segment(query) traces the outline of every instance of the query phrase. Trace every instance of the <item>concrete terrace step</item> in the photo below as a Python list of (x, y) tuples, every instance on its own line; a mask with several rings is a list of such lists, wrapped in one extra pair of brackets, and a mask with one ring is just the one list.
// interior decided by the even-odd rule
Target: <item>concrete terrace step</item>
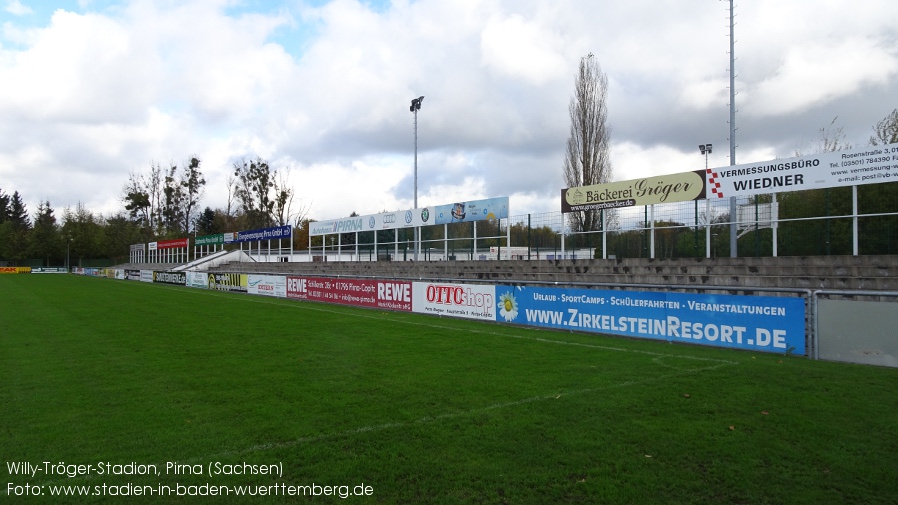
[(635, 284), (725, 286), (736, 288), (764, 288), (875, 290), (898, 291), (898, 256), (831, 256), (815, 257), (680, 259), (560, 260), (397, 262), (257, 263), (230, 263), (216, 269), (222, 271), (261, 272), (315, 276), (350, 276), (387, 278), (468, 279), (473, 281), (518, 282), (581, 282), (601, 284)]

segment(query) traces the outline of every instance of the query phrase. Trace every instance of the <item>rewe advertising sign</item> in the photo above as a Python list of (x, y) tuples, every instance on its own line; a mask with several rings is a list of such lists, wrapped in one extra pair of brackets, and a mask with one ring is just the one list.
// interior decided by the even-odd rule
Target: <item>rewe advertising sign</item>
[(294, 299), (334, 303), (364, 307), (385, 309), (410, 312), (412, 308), (412, 283), (403, 281), (386, 281), (309, 277), (287, 276), (286, 297)]

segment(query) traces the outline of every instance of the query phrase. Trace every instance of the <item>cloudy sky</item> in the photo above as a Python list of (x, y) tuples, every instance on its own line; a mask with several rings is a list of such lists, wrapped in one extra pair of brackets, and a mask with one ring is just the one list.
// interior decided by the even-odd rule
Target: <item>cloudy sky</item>
[[(146, 172), (151, 163), (183, 163), (191, 154), (199, 157), (208, 182), (203, 206), (224, 207), (227, 197), (226, 178), (235, 160), (260, 156), (286, 175), (311, 218), (324, 219), (412, 208), (414, 135), (410, 99), (426, 96), (418, 116), (419, 207), (497, 196), (511, 196), (511, 215), (560, 210), (562, 155), (569, 128), (568, 108), (579, 58), (593, 52), (608, 77), (614, 179), (623, 180), (704, 168), (698, 144), (713, 143), (710, 166), (729, 165), (729, 1), (707, 0), (0, 0), (0, 189), (9, 194), (18, 189), (32, 214), (39, 201), (49, 200), (60, 217), (64, 207), (81, 203), (104, 216), (122, 209), (122, 188), (131, 172)], [(811, 152), (821, 130), (834, 120), (852, 146), (866, 145), (874, 125), (898, 106), (898, 13), (893, 0), (753, 0), (736, 3), (737, 164)]]

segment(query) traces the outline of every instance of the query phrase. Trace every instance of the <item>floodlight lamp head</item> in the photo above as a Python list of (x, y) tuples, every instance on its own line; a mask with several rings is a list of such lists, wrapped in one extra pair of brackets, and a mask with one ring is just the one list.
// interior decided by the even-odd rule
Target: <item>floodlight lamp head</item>
[(414, 99), (411, 100), (410, 112), (414, 112), (421, 109), (421, 103), (422, 102), (424, 97), (422, 95), (421, 97)]
[(706, 149), (708, 154), (711, 154), (712, 152), (712, 144), (706, 144)]

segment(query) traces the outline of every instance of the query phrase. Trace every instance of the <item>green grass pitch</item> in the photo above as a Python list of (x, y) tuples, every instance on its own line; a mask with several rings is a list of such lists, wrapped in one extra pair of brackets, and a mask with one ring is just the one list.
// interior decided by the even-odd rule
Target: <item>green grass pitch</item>
[[(614, 503), (897, 503), (898, 489), (898, 370), (815, 361), (804, 358), (530, 329), (411, 314), (391, 313), (141, 283), (60, 275), (0, 275), (0, 500), (4, 503), (291, 503), (304, 502), (485, 504)], [(177, 496), (175, 492), (231, 492), (242, 485), (256, 496)], [(91, 496), (50, 496), (69, 485)], [(25, 462), (40, 468), (32, 475), (22, 475)]]

